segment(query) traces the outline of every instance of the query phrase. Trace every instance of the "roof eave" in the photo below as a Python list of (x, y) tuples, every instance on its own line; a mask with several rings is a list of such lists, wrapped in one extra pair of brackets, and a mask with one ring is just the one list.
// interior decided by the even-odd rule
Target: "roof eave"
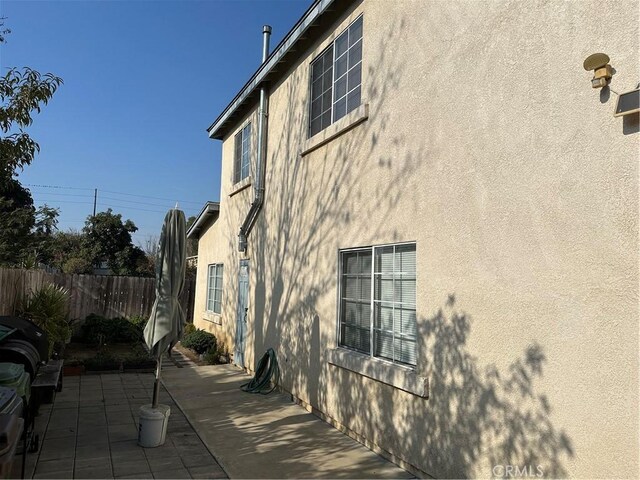
[(336, 0), (318, 0), (312, 4), (302, 17), (283, 39), (273, 51), (267, 59), (258, 69), (236, 96), (223, 111), (207, 130), (209, 138), (222, 140), (225, 133), (224, 128), (226, 123), (233, 114), (267, 77), (274, 68), (300, 39), (309, 28)]
[(201, 230), (206, 224), (210, 218), (219, 214), (219, 202), (207, 202), (201, 211), (196, 218), (196, 219), (189, 229), (187, 230), (186, 235), (188, 239), (193, 238), (199, 238), (199, 234)]

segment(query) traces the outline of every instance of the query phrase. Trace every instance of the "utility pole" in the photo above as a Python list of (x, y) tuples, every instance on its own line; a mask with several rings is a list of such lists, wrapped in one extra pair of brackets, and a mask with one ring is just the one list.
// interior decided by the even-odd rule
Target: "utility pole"
[(96, 214), (97, 194), (98, 190), (96, 187), (94, 190), (94, 196), (93, 213), (94, 218)]

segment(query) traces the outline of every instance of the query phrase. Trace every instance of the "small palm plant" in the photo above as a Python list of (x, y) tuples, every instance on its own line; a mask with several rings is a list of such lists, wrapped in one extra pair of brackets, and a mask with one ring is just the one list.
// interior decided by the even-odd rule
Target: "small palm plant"
[(46, 284), (29, 295), (22, 303), (19, 309), (19, 315), (30, 320), (41, 328), (47, 332), (49, 341), (49, 356), (53, 353), (55, 344), (63, 346), (69, 339), (71, 332), (69, 321), (69, 305), (70, 295), (68, 290), (60, 286), (52, 284)]

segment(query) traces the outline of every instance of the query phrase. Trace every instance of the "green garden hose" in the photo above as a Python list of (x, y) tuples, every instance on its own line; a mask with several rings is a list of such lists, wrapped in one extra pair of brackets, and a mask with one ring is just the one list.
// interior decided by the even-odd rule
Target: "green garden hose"
[(260, 360), (257, 366), (255, 376), (247, 383), (243, 384), (240, 388), (244, 391), (250, 393), (258, 393), (266, 395), (274, 391), (279, 381), (280, 372), (275, 352), (272, 348), (269, 348)]

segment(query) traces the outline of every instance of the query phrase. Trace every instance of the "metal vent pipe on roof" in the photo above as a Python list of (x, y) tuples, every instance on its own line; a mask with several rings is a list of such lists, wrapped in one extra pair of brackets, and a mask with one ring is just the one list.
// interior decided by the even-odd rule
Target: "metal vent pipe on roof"
[[(258, 115), (258, 136), (257, 149), (256, 172), (256, 178), (254, 186), (255, 196), (243, 224), (241, 225), (238, 237), (238, 247), (239, 251), (246, 252), (248, 244), (248, 237), (254, 225), (264, 200), (264, 185), (266, 174), (265, 164), (266, 160), (267, 130), (268, 108), (268, 99), (265, 83), (260, 86), (260, 95)], [(263, 25), (263, 39), (262, 64), (266, 61), (269, 55), (269, 45), (272, 28), (268, 25)]]
[(269, 52), (270, 36), (272, 31), (272, 27), (268, 25), (264, 25), (263, 28), (263, 48), (262, 63), (264, 63), (268, 57), (269, 56)]

